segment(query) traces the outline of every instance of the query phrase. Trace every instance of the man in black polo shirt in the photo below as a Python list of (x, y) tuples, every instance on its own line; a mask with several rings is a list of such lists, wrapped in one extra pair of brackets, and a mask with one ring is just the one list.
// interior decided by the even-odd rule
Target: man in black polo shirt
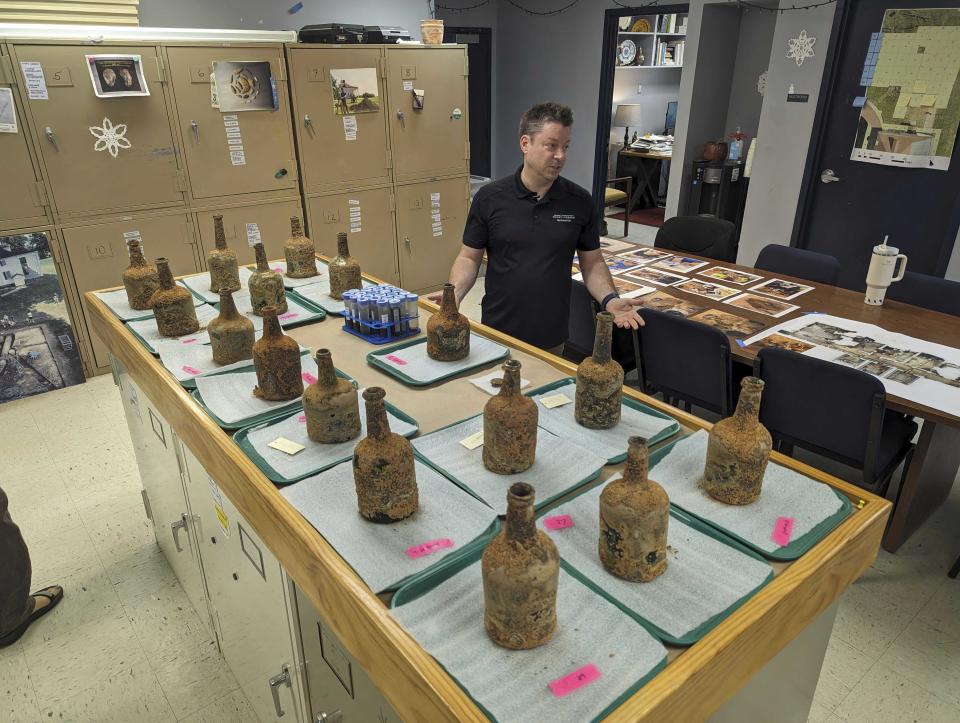
[(586, 287), (601, 306), (614, 315), (618, 327), (635, 329), (643, 323), (636, 310), (639, 301), (620, 299), (599, 247), (598, 220), (590, 192), (560, 176), (567, 155), (573, 119), (570, 108), (556, 103), (541, 103), (524, 112), (520, 124), (520, 148), (524, 156), (523, 165), (512, 175), (498, 180), (480, 189), (473, 201), (465, 226), (462, 248), (451, 269), (450, 282), (454, 284), (459, 304), (475, 283), (485, 251), (488, 260), (481, 322), (540, 348), (559, 354), (567, 337), (571, 284), (571, 264), (576, 252)]

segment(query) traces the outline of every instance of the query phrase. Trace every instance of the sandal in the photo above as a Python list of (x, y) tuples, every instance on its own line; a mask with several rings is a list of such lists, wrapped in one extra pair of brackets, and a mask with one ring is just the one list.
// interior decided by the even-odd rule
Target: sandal
[(50, 602), (39, 609), (35, 609), (33, 613), (16, 628), (9, 633), (0, 637), (0, 648), (6, 647), (14, 643), (19, 640), (33, 622), (40, 618), (57, 606), (62, 599), (64, 594), (63, 587), (56, 585), (52, 585), (36, 592), (31, 595), (31, 598), (44, 597)]

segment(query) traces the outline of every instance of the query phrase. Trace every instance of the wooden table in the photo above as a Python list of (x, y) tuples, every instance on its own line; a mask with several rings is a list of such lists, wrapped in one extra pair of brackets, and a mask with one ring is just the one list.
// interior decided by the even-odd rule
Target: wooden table
[[(395, 621), (384, 605), (322, 536), (294, 509), (243, 452), (92, 292), (84, 295), (94, 329), (202, 465), (281, 563), (403, 720), (485, 720), (479, 709), (433, 658)], [(772, 459), (832, 486), (854, 502), (852, 514), (804, 556), (790, 565), (774, 565), (776, 578), (690, 649), (671, 649), (667, 667), (608, 717), (610, 721), (699, 720), (715, 711), (837, 600), (843, 591), (874, 562), (890, 506), (889, 502), (775, 452)], [(334, 349), (335, 359), (363, 384), (382, 384), (390, 399), (419, 419), (422, 434), (480, 411), (488, 397), (468, 382), (471, 373), (428, 388), (409, 388), (362, 362), (371, 346), (340, 331), (335, 318), (289, 332), (299, 341), (312, 347), (321, 343)], [(534, 384), (576, 373), (574, 364), (471, 321), (472, 331), (510, 346), (512, 356), (522, 361), (524, 374)], [(626, 387), (625, 393), (678, 419), (689, 430), (709, 428), (708, 423)], [(421, 299), (421, 328), (438, 307)], [(600, 478), (608, 479), (616, 468), (606, 467)]]
[[(894, 553), (947, 498), (960, 468), (960, 412), (952, 414), (894, 395), (887, 395), (888, 408), (916, 417), (923, 422), (916, 451), (898, 496), (883, 543), (884, 549)], [(865, 305), (862, 293), (739, 265), (702, 258), (711, 264), (741, 270), (768, 278), (782, 278), (813, 287), (813, 290), (787, 302), (801, 308), (777, 319), (668, 287), (656, 288), (699, 305), (762, 321), (768, 328), (812, 310), (881, 327), (885, 330), (960, 349), (960, 318), (888, 299), (880, 307)], [(757, 349), (731, 344), (731, 355), (735, 361), (752, 365)], [(696, 274), (711, 267), (703, 266), (687, 276), (746, 291), (761, 281), (741, 287)], [(683, 254), (692, 258), (701, 258), (693, 254)]]
[[(672, 155), (642, 151), (622, 150), (618, 153), (617, 177), (628, 175), (635, 176), (637, 180), (631, 201), (630, 207), (635, 209), (658, 206), (660, 170), (660, 162), (671, 162)], [(649, 205), (638, 205), (641, 199), (647, 200)], [(635, 162), (630, 162), (630, 159), (639, 159)], [(631, 172), (635, 168), (637, 173)]]

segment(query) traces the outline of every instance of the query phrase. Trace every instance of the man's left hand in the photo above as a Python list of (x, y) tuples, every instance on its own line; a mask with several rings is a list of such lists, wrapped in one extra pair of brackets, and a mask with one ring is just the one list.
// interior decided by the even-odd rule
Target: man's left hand
[(614, 315), (614, 322), (618, 328), (635, 330), (644, 325), (644, 321), (637, 311), (637, 307), (641, 306), (641, 301), (638, 299), (632, 299), (614, 298), (607, 303), (606, 310)]

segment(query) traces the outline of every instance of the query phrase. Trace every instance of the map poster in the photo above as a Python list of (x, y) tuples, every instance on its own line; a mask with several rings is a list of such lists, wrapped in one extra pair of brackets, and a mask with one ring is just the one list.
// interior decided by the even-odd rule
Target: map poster
[(880, 32), (872, 33), (860, 82), (866, 92), (854, 100), (854, 105), (861, 109), (851, 160), (877, 164), (937, 170), (948, 170), (960, 123), (960, 8), (886, 9)]

